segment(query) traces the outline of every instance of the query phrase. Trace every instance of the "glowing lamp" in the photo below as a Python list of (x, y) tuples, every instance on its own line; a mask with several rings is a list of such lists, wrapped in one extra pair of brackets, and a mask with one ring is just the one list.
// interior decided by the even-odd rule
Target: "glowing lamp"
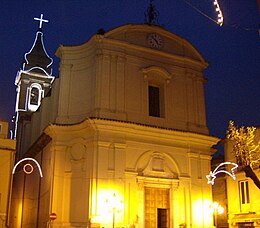
[(106, 200), (106, 201), (109, 205), (112, 210), (113, 215), (112, 222), (112, 227), (114, 228), (115, 224), (115, 214), (116, 212), (120, 212), (122, 209), (122, 200), (120, 200), (120, 199), (116, 194), (115, 192), (112, 197), (109, 197), (111, 198)]
[(218, 209), (218, 214), (223, 214), (224, 213), (224, 209), (220, 204), (218, 208), (217, 211)]
[(115, 212), (119, 212), (122, 211), (123, 207), (123, 205), (122, 201), (119, 196), (116, 195), (116, 193), (113, 193), (113, 195), (106, 199), (106, 201), (107, 205), (110, 210), (111, 211)]
[(213, 216), (214, 220), (215, 227), (217, 227), (217, 215), (223, 214), (224, 212), (224, 208), (217, 202), (215, 202), (211, 204), (210, 207), (210, 208), (212, 211)]

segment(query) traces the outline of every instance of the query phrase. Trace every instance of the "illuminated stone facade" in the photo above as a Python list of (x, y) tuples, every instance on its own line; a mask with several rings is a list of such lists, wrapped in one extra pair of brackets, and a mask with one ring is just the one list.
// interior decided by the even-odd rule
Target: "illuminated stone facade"
[(6, 227), (7, 220), (7, 216), (9, 209), (8, 205), (10, 198), (11, 180), (12, 174), (11, 176), (12, 168), (14, 163), (15, 149), (16, 148), (15, 144), (16, 144), (15, 140), (12, 140), (8, 138), (8, 122), (6, 121), (0, 120), (0, 227)]
[[(213, 220), (209, 208), (212, 201), (211, 185), (208, 185), (205, 176), (209, 173), (212, 151), (211, 147), (217, 143), (219, 139), (209, 135), (206, 123), (203, 70), (207, 67), (207, 63), (195, 48), (186, 40), (158, 26), (146, 25), (126, 25), (102, 34), (95, 35), (87, 42), (78, 46), (60, 46), (56, 53), (60, 58), (60, 76), (53, 83), (51, 95), (43, 99), (40, 109), (32, 115), (31, 121), (27, 126), (27, 131), (23, 137), (28, 141), (21, 140), (22, 155), (36, 158), (42, 166), (43, 178), (36, 172), (26, 176), (21, 172), (16, 172), (14, 184), (21, 187), (13, 195), (11, 222), (12, 227), (45, 227), (50, 224), (54, 227), (143, 227), (147, 228), (160, 227), (197, 227), (213, 227)], [(49, 222), (49, 213), (56, 213), (57, 219)]]
[[(251, 179), (247, 177), (243, 171), (239, 171), (236, 175), (236, 179), (235, 181), (231, 178), (227, 177), (226, 179), (227, 185), (228, 207), (228, 211), (229, 219), (228, 217), (229, 227), (233, 228), (252, 227), (260, 227), (260, 199), (259, 197), (260, 191)], [(226, 141), (225, 146), (225, 152), (226, 160), (235, 162), (234, 154), (232, 153), (233, 147), (232, 143), (230, 141)], [(255, 134), (255, 140), (259, 142), (260, 140), (260, 128), (257, 128)], [(255, 167), (254, 171), (258, 178), (260, 178), (260, 169)]]

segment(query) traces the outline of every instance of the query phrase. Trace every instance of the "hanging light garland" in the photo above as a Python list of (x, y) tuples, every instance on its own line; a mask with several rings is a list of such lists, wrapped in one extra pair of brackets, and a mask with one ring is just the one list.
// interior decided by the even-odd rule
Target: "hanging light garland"
[(220, 8), (219, 4), (217, 0), (214, 0), (214, 3), (213, 3), (216, 8), (216, 12), (218, 13), (217, 25), (218, 23), (221, 27), (223, 25), (224, 21), (223, 14)]

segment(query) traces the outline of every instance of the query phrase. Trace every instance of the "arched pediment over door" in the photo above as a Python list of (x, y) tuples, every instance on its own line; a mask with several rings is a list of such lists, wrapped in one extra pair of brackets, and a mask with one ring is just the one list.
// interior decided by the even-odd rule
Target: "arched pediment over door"
[(158, 152), (154, 151), (148, 151), (138, 158), (136, 165), (136, 170), (138, 174), (138, 176), (161, 178), (178, 179), (179, 175), (179, 169), (176, 162), (175, 163), (174, 159), (165, 153)]

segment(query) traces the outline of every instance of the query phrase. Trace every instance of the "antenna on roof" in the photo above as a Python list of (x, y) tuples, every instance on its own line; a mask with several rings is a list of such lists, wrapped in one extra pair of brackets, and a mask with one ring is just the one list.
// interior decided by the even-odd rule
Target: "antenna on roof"
[(158, 19), (159, 13), (157, 9), (155, 9), (155, 7), (153, 3), (153, 0), (150, 0), (150, 3), (148, 8), (146, 12), (145, 13), (145, 23), (149, 24), (150, 25), (158, 25)]

